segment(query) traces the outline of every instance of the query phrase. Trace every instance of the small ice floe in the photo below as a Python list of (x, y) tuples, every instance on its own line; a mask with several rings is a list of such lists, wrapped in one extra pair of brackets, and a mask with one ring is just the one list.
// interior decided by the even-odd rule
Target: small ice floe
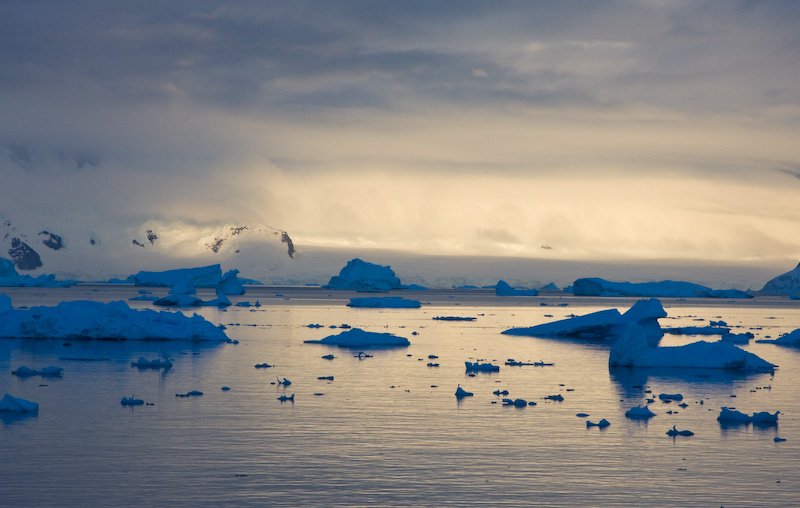
[(664, 330), (667, 333), (675, 335), (724, 335), (730, 333), (730, 328), (724, 327), (711, 326), (701, 327), (688, 326), (684, 327), (680, 327), (668, 328)]
[(139, 357), (138, 361), (131, 362), (131, 367), (137, 367), (141, 369), (148, 368), (165, 368), (170, 369), (173, 365), (173, 363), (166, 353), (162, 351), (161, 354), (162, 358), (159, 359), (149, 360), (143, 357)]
[(129, 298), (128, 300), (131, 301), (147, 301), (154, 302), (156, 301), (160, 298), (152, 295), (142, 294), (141, 295)]
[(368, 358), (372, 358), (373, 356), (362, 351), (353, 356), (360, 359)]
[(601, 419), (599, 422), (595, 423), (587, 420), (586, 422), (586, 426), (589, 427), (593, 427), (595, 426), (600, 428), (604, 428), (610, 425), (609, 421), (605, 419)]
[(667, 431), (666, 434), (673, 437), (676, 436), (691, 436), (695, 434), (691, 431), (687, 430), (682, 430), (680, 431), (676, 429), (676, 426), (673, 426), (673, 428)]
[(552, 395), (546, 396), (543, 398), (546, 400), (559, 401), (563, 401), (564, 399), (563, 395), (557, 394), (556, 395)]
[(430, 367), (438, 367), (441, 365), (438, 363), (428, 363), (427, 366)]
[(320, 324), (308, 324), (307, 327), (310, 328), (321, 328), (324, 326)]
[(136, 399), (133, 395), (130, 397), (123, 397), (121, 400), (121, 405), (126, 406), (131, 406), (144, 405), (144, 401), (141, 399)]
[(493, 394), (499, 396), (503, 395), (504, 396), (509, 394), (508, 390), (497, 390), (493, 392)]
[(469, 396), (473, 396), (474, 395), (472, 392), (468, 392), (466, 391), (458, 385), (457, 389), (455, 393), (456, 398), (459, 399)]
[(625, 416), (632, 419), (648, 419), (656, 415), (646, 406), (635, 406), (625, 412)]
[[(367, 332), (358, 328), (352, 328), (337, 335), (332, 335), (319, 340), (306, 340), (305, 343), (316, 343), (339, 346), (340, 347), (359, 347), (370, 346), (383, 347), (406, 346), (410, 345), (410, 341), (406, 338), (400, 337), (387, 333)], [(342, 325), (343, 328), (348, 325)]]
[(319, 380), (328, 380), (332, 381), (334, 380), (334, 376), (320, 376), (316, 378)]
[(19, 377), (28, 377), (37, 375), (44, 377), (62, 377), (63, 373), (63, 368), (53, 366), (45, 367), (39, 370), (32, 369), (26, 366), (21, 366), (16, 370), (11, 373)]
[(777, 443), (778, 442), (783, 442), (787, 440), (785, 438), (775, 437), (774, 437), (773, 441)]
[(28, 400), (12, 396), (6, 393), (0, 402), (0, 412), (8, 412), (29, 413), (38, 412), (39, 404)]
[(230, 389), (230, 387), (224, 386), (220, 388), (222, 389), (220, 390), (225, 391), (229, 391)]
[(528, 405), (527, 401), (521, 398), (513, 399), (504, 398), (503, 401), (503, 405), (506, 406), (524, 407)]
[(237, 302), (236, 305), (238, 307), (250, 307), (251, 305), (249, 301), (239, 301), (241, 302)]
[(255, 365), (255, 368), (270, 368), (274, 366), (275, 365), (271, 365), (265, 362), (264, 363), (258, 364)]
[(580, 418), (584, 418), (590, 416), (588, 413), (577, 413), (576, 416)]
[(735, 344), (748, 344), (750, 340), (754, 338), (754, 334), (748, 332), (743, 333), (727, 333), (722, 335), (721, 340), (731, 342)]
[(432, 318), (433, 320), (450, 321), (473, 321), (477, 319), (476, 317), (449, 316), (437, 316)]
[(721, 411), (717, 419), (722, 424), (734, 425), (737, 424), (748, 424), (752, 423), (755, 425), (776, 425), (778, 421), (779, 410), (774, 413), (765, 412), (755, 412), (751, 415), (726, 407), (721, 407)]
[(758, 343), (770, 343), (778, 345), (789, 346), (800, 346), (800, 329), (797, 329), (789, 333), (783, 335), (775, 339), (763, 339), (755, 341)]
[(662, 393), (660, 394), (659, 395), (659, 399), (663, 401), (668, 401), (666, 400), (673, 401), (671, 400), (679, 401), (683, 400), (683, 395), (681, 394), (672, 394)]
[(294, 398), (295, 394), (293, 394), (291, 396), (281, 395), (276, 399), (280, 401), (283, 402), (289, 401), (294, 402)]
[(202, 396), (203, 392), (194, 390), (196, 391), (190, 391), (185, 394), (176, 394), (176, 397), (185, 397)]
[(331, 360), (332, 360), (336, 357), (332, 354), (328, 354), (321, 357), (322, 359)]
[(517, 361), (513, 359), (509, 358), (505, 363), (505, 365), (512, 366), (553, 366), (555, 363), (537, 362), (527, 362)]
[(501, 367), (488, 363), (472, 362), (466, 361), (465, 364), (467, 372), (499, 372), (500, 368)]
[(499, 280), (495, 287), (495, 291), (497, 296), (538, 296), (538, 290), (535, 289), (511, 287), (508, 283), (502, 280)]
[(276, 377), (278, 386), (279, 385), (288, 386), (292, 384), (292, 382), (288, 380), (288, 379), (284, 377), (283, 380), (279, 380), (281, 379)]

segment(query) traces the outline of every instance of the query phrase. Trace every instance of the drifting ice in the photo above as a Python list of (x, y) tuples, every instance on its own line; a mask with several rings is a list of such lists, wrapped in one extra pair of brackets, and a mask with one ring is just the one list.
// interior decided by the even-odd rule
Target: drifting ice
[(410, 340), (387, 333), (367, 332), (358, 328), (353, 328), (337, 335), (332, 335), (319, 340), (306, 340), (305, 343), (316, 343), (339, 346), (340, 347), (354, 347), (375, 346), (379, 347), (394, 346), (406, 346), (410, 345)]
[(20, 398), (14, 397), (6, 393), (0, 403), (0, 411), (7, 412), (38, 412), (39, 404)]

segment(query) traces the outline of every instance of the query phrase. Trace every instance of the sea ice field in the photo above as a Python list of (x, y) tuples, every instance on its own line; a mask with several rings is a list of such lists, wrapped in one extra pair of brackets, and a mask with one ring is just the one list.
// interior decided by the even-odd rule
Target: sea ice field
[[(346, 305), (364, 293), (315, 287), (248, 286), (245, 295), (229, 296), (231, 307), (167, 308), (223, 325), (231, 342), (113, 340), (0, 339), (0, 392), (40, 404), (37, 413), (0, 412), (0, 503), (4, 506), (247, 506), (326, 507), (335, 506), (760, 507), (797, 507), (800, 488), (800, 348), (755, 342), (800, 329), (800, 301), (784, 296), (758, 294), (752, 299), (660, 298), (668, 317), (659, 319), (662, 328), (704, 327), (723, 319), (734, 333), (753, 333), (754, 339), (738, 346), (778, 366), (774, 372), (750, 373), (718, 369), (609, 368), (609, 342), (503, 335), (510, 328), (531, 326), (611, 308), (626, 312), (639, 298), (585, 297), (545, 289), (536, 296), (500, 296), (486, 289), (392, 291), (388, 294), (420, 301), (420, 308), (360, 308)], [(134, 309), (153, 309), (133, 285), (81, 284), (64, 288), (1, 288), (17, 309), (74, 300), (125, 301)], [(341, 325), (408, 338), (410, 346), (351, 349), (308, 342), (347, 330)], [(722, 423), (717, 420), (723, 406), (748, 414), (780, 411), (777, 424)], [(661, 347), (720, 338), (665, 334)], [(64, 369), (60, 376), (11, 374), (23, 365), (36, 371), (52, 366)], [(499, 364), (498, 372), (466, 372), (465, 362)], [(644, 420), (624, 416), (632, 407), (645, 405), (656, 415)], [(170, 359), (172, 366), (133, 366), (140, 360)], [(197, 289), (197, 298), (214, 299), (213, 290)], [(505, 405), (503, 399), (528, 401), (528, 405)], [(168, 288), (151, 288), (154, 296), (166, 296)], [(473, 396), (455, 398), (458, 386)], [(693, 435), (666, 435), (673, 428)], [(122, 398), (143, 403), (122, 405)], [(505, 365), (509, 358), (523, 365)]]

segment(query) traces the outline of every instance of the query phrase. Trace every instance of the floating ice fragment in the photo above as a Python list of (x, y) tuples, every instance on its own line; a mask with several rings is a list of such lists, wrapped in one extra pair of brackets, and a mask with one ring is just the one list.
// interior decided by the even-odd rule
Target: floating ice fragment
[(25, 399), (14, 397), (6, 393), (0, 403), (0, 411), (5, 412), (16, 412), (27, 413), (38, 412), (39, 404)]
[(690, 436), (694, 435), (693, 431), (685, 430), (678, 431), (674, 425), (673, 428), (667, 431), (666, 434), (669, 436)]
[(176, 397), (183, 397), (202, 396), (203, 392), (194, 390), (196, 391), (190, 391), (185, 394), (176, 394)]
[(586, 426), (589, 427), (595, 426), (600, 428), (604, 428), (610, 425), (609, 421), (605, 419), (601, 419), (599, 422), (595, 423), (587, 420), (586, 422)]
[(294, 402), (294, 398), (295, 394), (292, 394), (291, 396), (281, 395), (276, 399), (282, 402), (289, 401)]
[(562, 395), (558, 394), (554, 395), (552, 395), (546, 396), (544, 398), (545, 400), (562, 401), (564, 400), (564, 397)]
[(647, 419), (656, 415), (646, 406), (635, 406), (625, 412), (625, 416), (632, 419)]
[(275, 365), (271, 365), (265, 362), (266, 363), (257, 364), (256, 363), (255, 368), (270, 368), (274, 366)]
[(489, 363), (471, 362), (467, 361), (465, 363), (467, 372), (499, 372), (500, 367)]
[(473, 392), (468, 392), (466, 391), (458, 385), (457, 389), (455, 393), (456, 398), (460, 399), (469, 396), (473, 396)]
[(660, 394), (659, 395), (659, 399), (663, 401), (668, 400), (675, 400), (679, 401), (684, 399), (682, 394), (672, 394), (662, 393)]
[(141, 399), (135, 399), (133, 395), (129, 398), (124, 396), (121, 400), (121, 405), (126, 406), (130, 406), (143, 405), (144, 401)]
[(528, 403), (526, 400), (519, 398), (513, 400), (511, 399), (506, 398), (504, 399), (503, 400), (503, 405), (506, 406), (524, 407), (528, 405)]
[(63, 374), (63, 368), (58, 367), (54, 366), (45, 367), (40, 370), (36, 370), (25, 366), (20, 366), (17, 370), (13, 371), (12, 370), (12, 374), (20, 377), (28, 377), (32, 376), (37, 375), (44, 377), (61, 377)]
[(367, 297), (365, 298), (351, 298), (347, 306), (355, 308), (420, 308), (421, 304), (420, 301), (407, 299), (400, 297)]
[(396, 336), (389, 333), (385, 333), (367, 332), (358, 328), (353, 328), (336, 335), (332, 335), (319, 340), (306, 340), (305, 343), (316, 343), (339, 346), (340, 347), (362, 347), (369, 346), (384, 347), (407, 346), (411, 343), (405, 338)]

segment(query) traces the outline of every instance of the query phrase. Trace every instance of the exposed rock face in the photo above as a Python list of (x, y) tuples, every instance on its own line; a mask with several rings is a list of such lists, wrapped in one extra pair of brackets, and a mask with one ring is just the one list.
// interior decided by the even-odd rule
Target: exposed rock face
[(800, 291), (800, 263), (797, 267), (790, 271), (772, 279), (766, 283), (762, 290), (764, 292), (793, 292)]
[(38, 234), (42, 237), (41, 241), (43, 245), (53, 250), (58, 250), (64, 248), (62, 237), (53, 233), (47, 231), (43, 231)]
[(11, 247), (7, 252), (19, 270), (34, 270), (42, 266), (42, 263), (39, 254), (27, 244), (18, 238), (14, 237), (11, 241)]
[(282, 234), (281, 240), (282, 242), (287, 244), (288, 248), (288, 256), (292, 259), (295, 252), (295, 251), (292, 240), (291, 239), (286, 231), (283, 231)]

